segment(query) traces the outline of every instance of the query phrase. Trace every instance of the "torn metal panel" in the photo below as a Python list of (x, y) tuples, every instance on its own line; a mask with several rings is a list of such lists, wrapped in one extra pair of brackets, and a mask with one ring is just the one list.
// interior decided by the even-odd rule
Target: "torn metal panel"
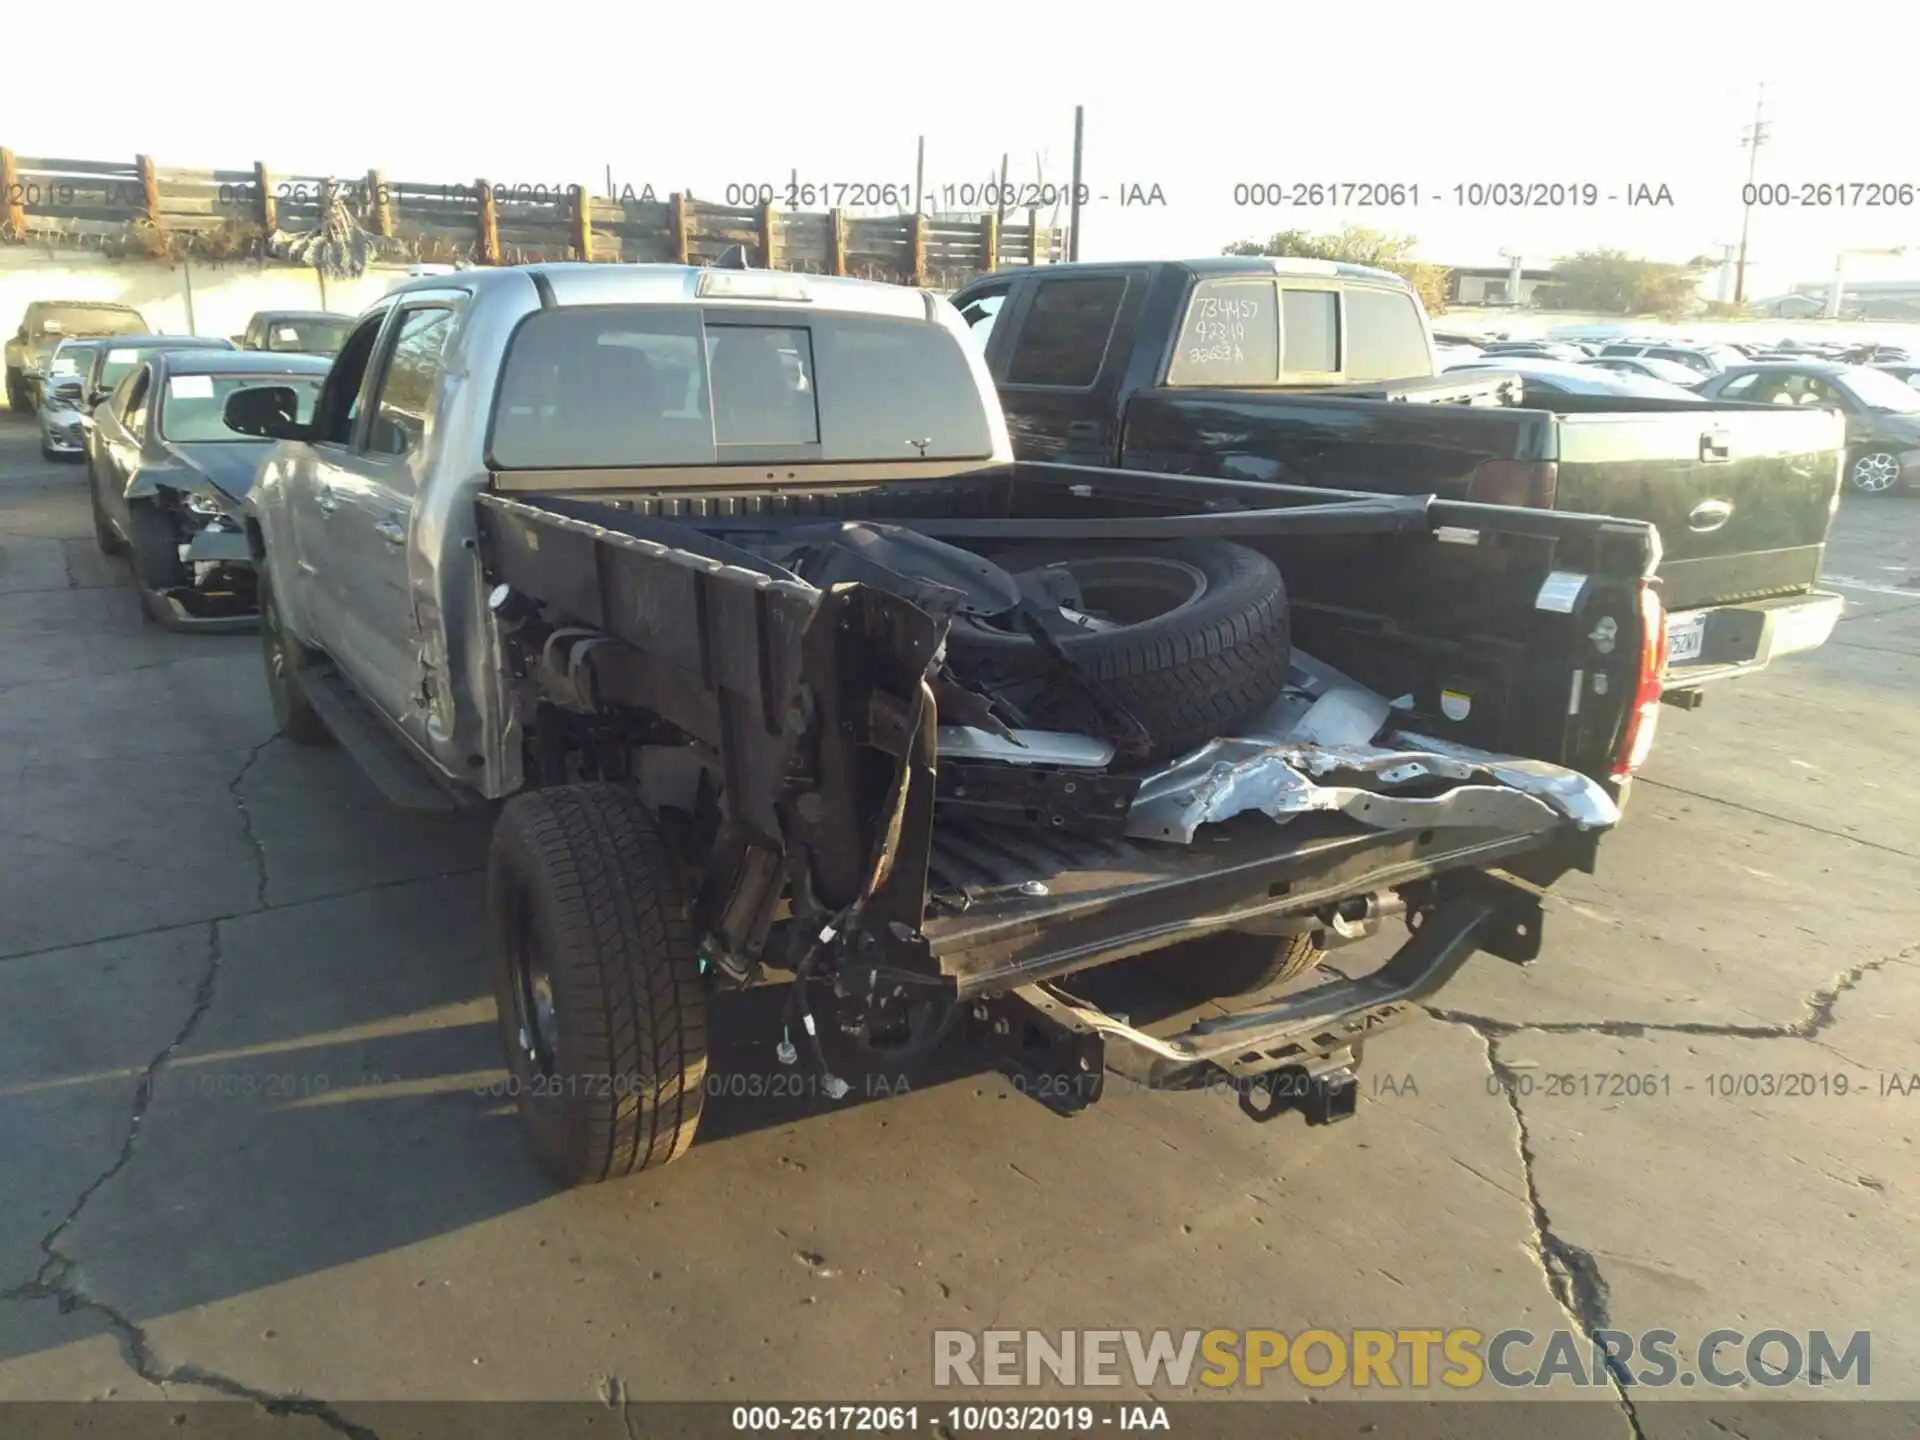
[[(1313, 745), (1275, 746), (1262, 741), (1226, 740), (1211, 743), (1145, 781), (1127, 820), (1126, 833), (1134, 837), (1190, 843), (1199, 827), (1255, 810), (1281, 821), (1316, 811), (1338, 811), (1382, 830), (1456, 826), (1490, 827), (1535, 835), (1562, 823), (1552, 805), (1506, 786), (1462, 784), (1435, 796), (1400, 796), (1355, 785), (1322, 785), (1309, 775), (1352, 766), (1353, 751), (1330, 752)], [(1384, 770), (1369, 772), (1385, 787), (1427, 778), (1471, 779), (1474, 767), (1437, 757), (1381, 751)]]
[(1428, 753), (1468, 763), (1500, 783), (1550, 802), (1584, 831), (1610, 828), (1620, 820), (1619, 807), (1603, 787), (1585, 775), (1545, 761), (1496, 754), (1441, 739), (1401, 731), (1389, 738)]
[[(1620, 818), (1616, 804), (1594, 780), (1561, 766), (1480, 752), (1421, 736), (1394, 735), (1387, 746), (1372, 743), (1393, 709), (1389, 700), (1310, 657), (1295, 657), (1295, 685), (1239, 736), (1215, 740), (1145, 778), (1128, 818), (1127, 835), (1190, 844), (1199, 827), (1252, 811), (1283, 821), (1299, 814), (1334, 811), (1380, 829), (1489, 826), (1537, 835), (1570, 819), (1581, 830), (1609, 828)], [(1322, 783), (1329, 776), (1346, 777), (1343, 783)], [(1431, 794), (1435, 781), (1452, 787)], [(1411, 786), (1424, 793), (1395, 793)]]

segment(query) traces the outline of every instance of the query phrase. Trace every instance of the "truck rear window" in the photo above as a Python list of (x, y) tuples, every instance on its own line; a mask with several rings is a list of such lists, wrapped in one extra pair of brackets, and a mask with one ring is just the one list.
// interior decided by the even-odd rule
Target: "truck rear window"
[(121, 309), (59, 305), (47, 307), (39, 313), (31, 327), (33, 336), (137, 334), (145, 330), (145, 322), (138, 313)]
[(505, 470), (687, 466), (745, 460), (879, 461), (989, 458), (993, 435), (969, 358), (958, 339), (940, 326), (888, 317), (703, 310), (686, 307), (621, 307), (544, 310), (523, 322), (508, 348), (493, 416), (489, 452), (491, 466)]
[(1407, 292), (1356, 286), (1345, 293), (1347, 355), (1345, 369), (1348, 380), (1367, 381), (1431, 376), (1435, 370), (1417, 300)]

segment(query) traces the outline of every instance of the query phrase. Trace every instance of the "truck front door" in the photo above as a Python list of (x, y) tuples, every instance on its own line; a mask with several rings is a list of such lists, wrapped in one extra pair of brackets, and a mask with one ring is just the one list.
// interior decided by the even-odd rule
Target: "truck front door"
[(363, 421), (356, 429), (355, 444), (330, 465), (325, 480), (336, 508), (329, 519), (328, 573), (320, 578), (329, 589), (336, 644), (362, 694), (403, 727), (418, 736), (425, 702), (421, 619), (415, 612), (409, 567), (414, 502), (425, 465), (442, 354), (456, 312), (448, 299), (415, 301), (411, 295), (386, 324), (376, 357)]

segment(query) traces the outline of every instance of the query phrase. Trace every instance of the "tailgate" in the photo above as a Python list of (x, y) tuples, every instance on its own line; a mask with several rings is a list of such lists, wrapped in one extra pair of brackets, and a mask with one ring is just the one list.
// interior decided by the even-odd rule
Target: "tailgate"
[(1684, 410), (1561, 414), (1556, 509), (1651, 521), (1662, 539), (1663, 600), (1670, 611), (1804, 592), (1817, 578), (1841, 480), (1845, 421), (1835, 412), (1730, 405)]

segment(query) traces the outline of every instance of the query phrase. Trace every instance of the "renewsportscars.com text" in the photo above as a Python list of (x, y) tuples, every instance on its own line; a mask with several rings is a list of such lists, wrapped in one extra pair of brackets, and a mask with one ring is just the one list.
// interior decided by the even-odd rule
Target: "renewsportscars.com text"
[(1242, 1388), (1297, 1386), (1315, 1389), (1345, 1384), (1357, 1388), (1531, 1388), (1555, 1385), (1733, 1388), (1746, 1384), (1775, 1388), (1794, 1384), (1869, 1386), (1871, 1332), (1713, 1329), (1700, 1337), (1688, 1363), (1675, 1332), (1598, 1330), (1591, 1335), (1562, 1329), (1541, 1333), (1516, 1328), (1494, 1332), (1460, 1327), (1332, 1330), (1196, 1330), (934, 1331), (932, 1376), (936, 1387), (1008, 1387), (1045, 1385)]

